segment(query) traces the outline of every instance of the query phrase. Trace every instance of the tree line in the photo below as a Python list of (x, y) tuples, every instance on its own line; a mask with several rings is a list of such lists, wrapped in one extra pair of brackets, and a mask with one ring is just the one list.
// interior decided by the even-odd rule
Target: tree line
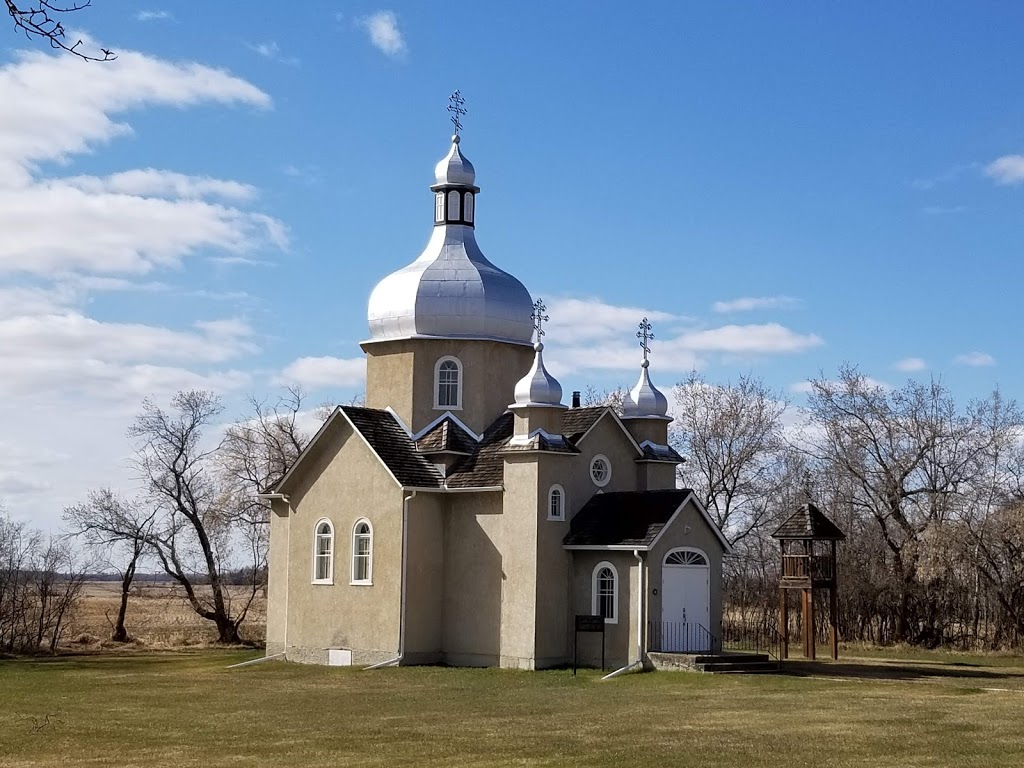
[(834, 378), (811, 379), (806, 407), (798, 410), (756, 378), (744, 377), (734, 384), (712, 385), (695, 374), (675, 387), (678, 418), (673, 428), (673, 444), (688, 461), (678, 470), (681, 484), (694, 488), (736, 551), (726, 564), (726, 620), (746, 626), (770, 628), (778, 621), (779, 547), (769, 534), (802, 504), (813, 500), (847, 534), (838, 556), (840, 633), (844, 640), (969, 648), (1019, 648), (1024, 633), (1024, 419), (1017, 404), (996, 390), (985, 398), (961, 404), (941, 381), (912, 381), (892, 390), (875, 383), (848, 365)]

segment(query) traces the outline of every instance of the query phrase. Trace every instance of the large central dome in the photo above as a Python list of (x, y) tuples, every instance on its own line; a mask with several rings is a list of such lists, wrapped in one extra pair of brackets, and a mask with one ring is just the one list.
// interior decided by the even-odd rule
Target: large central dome
[(476, 187), (474, 167), (461, 153), (457, 134), (448, 154), (436, 167), (434, 231), (426, 247), (416, 261), (382, 279), (371, 293), (368, 312), (370, 342), (420, 337), (486, 339), (529, 345), (532, 339), (532, 300), (528, 291), (516, 278), (490, 263), (477, 245), (474, 228)]

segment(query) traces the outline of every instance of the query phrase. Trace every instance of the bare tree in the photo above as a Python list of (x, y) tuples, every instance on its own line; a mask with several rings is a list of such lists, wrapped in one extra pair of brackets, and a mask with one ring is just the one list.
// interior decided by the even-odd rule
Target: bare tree
[(7, 10), (13, 21), (15, 28), (26, 35), (28, 39), (45, 39), (52, 48), (63, 50), (87, 61), (109, 61), (117, 58), (113, 52), (104, 48), (99, 48), (101, 55), (89, 53), (82, 50), (82, 39), (72, 43), (67, 39), (63, 19), (68, 14), (83, 10), (91, 5), (91, 0), (73, 1), (69, 5), (52, 3), (47, 0), (31, 0), (23, 3), (12, 0), (5, 0)]
[(70, 528), (69, 534), (83, 537), (87, 545), (102, 556), (106, 564), (116, 570), (120, 578), (121, 592), (117, 616), (113, 622), (111, 639), (118, 642), (127, 642), (129, 638), (126, 621), (130, 592), (137, 568), (149, 546), (156, 511), (141, 501), (127, 502), (107, 487), (89, 493), (87, 502), (65, 508), (63, 515), (64, 521)]
[[(232, 506), (233, 496), (221, 487), (216, 445), (206, 442), (204, 432), (214, 426), (223, 409), (219, 399), (207, 391), (178, 392), (172, 399), (170, 411), (165, 411), (149, 398), (127, 434), (135, 443), (136, 454), (135, 465), (146, 487), (146, 496), (157, 512), (148, 537), (153, 552), (164, 571), (181, 586), (192, 609), (200, 616), (216, 624), (220, 643), (242, 643), (239, 629), (254, 599), (252, 593), (237, 607), (231, 605), (231, 596), (224, 575), (234, 551), (235, 521), (239, 518)], [(256, 549), (252, 566), (255, 571), (262, 567), (265, 551)]]
[(788, 404), (782, 395), (769, 389), (762, 381), (751, 376), (741, 376), (736, 384), (711, 385), (695, 372), (673, 389), (679, 413), (672, 434), (673, 446), (688, 460), (678, 469), (683, 484), (696, 490), (718, 526), (734, 544), (759, 531), (771, 515), (773, 504), (786, 477), (788, 445), (784, 435), (782, 416)]
[(591, 385), (587, 385), (582, 397), (581, 403), (583, 407), (607, 406), (613, 409), (616, 413), (621, 415), (622, 411), (622, 403), (628, 392), (623, 386), (617, 386), (611, 389), (599, 390)]

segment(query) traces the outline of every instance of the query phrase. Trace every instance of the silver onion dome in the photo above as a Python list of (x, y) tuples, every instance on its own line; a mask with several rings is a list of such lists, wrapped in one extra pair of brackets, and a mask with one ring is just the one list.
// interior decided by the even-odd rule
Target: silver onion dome
[(622, 402), (623, 418), (667, 418), (668, 406), (667, 398), (651, 383), (648, 371), (649, 361), (645, 359), (642, 363), (641, 373), (637, 383), (624, 398)]
[(459, 148), (460, 136), (456, 133), (452, 138), (452, 145), (448, 155), (438, 162), (435, 168), (436, 185), (452, 185), (475, 186), (475, 170), (471, 162), (463, 156)]
[(543, 344), (538, 342), (535, 346), (536, 354), (531, 368), (528, 372), (516, 385), (514, 390), (515, 400), (515, 406), (523, 407), (534, 406), (561, 406), (562, 388), (558, 381), (548, 373), (544, 365), (542, 354), (543, 350)]
[(474, 225), (476, 188), (474, 168), (459, 150), (459, 137), (455, 135), (450, 152), (436, 167), (435, 202), (435, 226), (427, 246), (415, 261), (381, 280), (371, 293), (368, 311), (370, 341), (425, 337), (486, 339), (528, 345), (532, 338), (532, 302), (529, 292), (518, 279), (489, 262), (476, 243)]

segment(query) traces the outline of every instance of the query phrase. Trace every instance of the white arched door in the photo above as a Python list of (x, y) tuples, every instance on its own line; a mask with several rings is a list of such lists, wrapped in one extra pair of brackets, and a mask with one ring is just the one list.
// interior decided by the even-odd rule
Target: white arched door
[(708, 558), (702, 551), (694, 549), (677, 549), (668, 553), (662, 567), (662, 617), (661, 640), (662, 650), (686, 652), (710, 650), (710, 570)]

